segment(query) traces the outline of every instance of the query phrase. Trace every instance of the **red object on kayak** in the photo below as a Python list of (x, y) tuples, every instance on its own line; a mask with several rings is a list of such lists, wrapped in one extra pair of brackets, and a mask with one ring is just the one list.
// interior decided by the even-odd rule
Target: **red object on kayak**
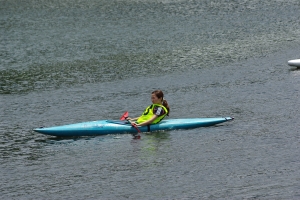
[(120, 119), (121, 120), (126, 120), (128, 117), (128, 111), (126, 111), (122, 116)]
[[(127, 110), (122, 116), (120, 119), (121, 120), (126, 120), (127, 119), (129, 114)], [(132, 125), (137, 131), (139, 134), (141, 132), (137, 126), (132, 124)], [(141, 138), (140, 134), (136, 135), (133, 137), (136, 139), (140, 139)], [(129, 120), (127, 121), (131, 123)]]

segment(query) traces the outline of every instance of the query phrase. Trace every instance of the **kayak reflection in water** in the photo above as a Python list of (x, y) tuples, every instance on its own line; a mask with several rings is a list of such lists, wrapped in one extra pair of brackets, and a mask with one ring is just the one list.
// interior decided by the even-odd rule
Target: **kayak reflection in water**
[(152, 124), (156, 124), (160, 122), (166, 115), (169, 116), (170, 109), (167, 101), (165, 100), (164, 99), (164, 95), (162, 91), (160, 90), (156, 90), (151, 93), (151, 97), (152, 105), (148, 106), (144, 111), (140, 117), (134, 118), (128, 118), (128, 119), (134, 127), (135, 126), (144, 126)]

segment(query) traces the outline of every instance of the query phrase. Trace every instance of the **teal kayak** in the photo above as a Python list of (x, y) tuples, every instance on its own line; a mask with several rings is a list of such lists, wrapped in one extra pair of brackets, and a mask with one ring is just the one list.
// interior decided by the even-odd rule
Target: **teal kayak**
[[(42, 127), (34, 129), (36, 132), (48, 135), (62, 137), (90, 136), (98, 135), (117, 134), (125, 134), (127, 133), (136, 134), (137, 132), (136, 128), (132, 127), (131, 124), (126, 121), (118, 120), (102, 120), (98, 121), (94, 121), (78, 123), (66, 125), (50, 127)], [(188, 129), (202, 127), (211, 126), (233, 120), (235, 118), (229, 117), (222, 117), (218, 118), (201, 118), (179, 119), (175, 119), (163, 120), (159, 123), (146, 126), (138, 127), (141, 132), (146, 132), (166, 130), (183, 129)]]

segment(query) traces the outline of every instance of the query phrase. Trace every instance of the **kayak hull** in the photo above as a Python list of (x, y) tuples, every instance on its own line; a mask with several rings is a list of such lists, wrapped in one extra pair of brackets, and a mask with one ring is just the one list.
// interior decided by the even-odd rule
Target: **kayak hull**
[[(46, 128), (43, 127), (34, 129), (34, 131), (40, 133), (53, 136), (64, 137), (90, 136), (98, 135), (117, 134), (122, 134), (129, 133), (136, 134), (137, 130), (125, 121), (115, 120), (102, 120), (98, 121), (92, 121), (66, 125), (50, 127)], [(222, 118), (200, 118), (182, 119), (178, 119), (162, 120), (160, 123), (147, 126), (138, 127), (141, 132), (147, 132), (165, 130), (184, 129), (188, 129), (202, 127), (211, 126), (232, 120), (234, 119), (230, 117), (226, 117)]]

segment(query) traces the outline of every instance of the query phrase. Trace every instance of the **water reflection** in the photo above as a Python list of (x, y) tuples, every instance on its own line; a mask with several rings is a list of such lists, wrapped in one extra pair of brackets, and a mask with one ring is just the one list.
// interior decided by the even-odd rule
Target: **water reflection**
[(157, 131), (159, 132), (154, 132), (143, 134), (141, 139), (132, 141), (131, 143), (134, 149), (134, 151), (135, 157), (140, 158), (144, 164), (143, 163), (142, 167), (147, 168), (154, 168), (162, 165), (167, 161), (166, 158), (162, 157), (165, 151), (169, 149), (171, 140), (170, 133), (167, 131)]

